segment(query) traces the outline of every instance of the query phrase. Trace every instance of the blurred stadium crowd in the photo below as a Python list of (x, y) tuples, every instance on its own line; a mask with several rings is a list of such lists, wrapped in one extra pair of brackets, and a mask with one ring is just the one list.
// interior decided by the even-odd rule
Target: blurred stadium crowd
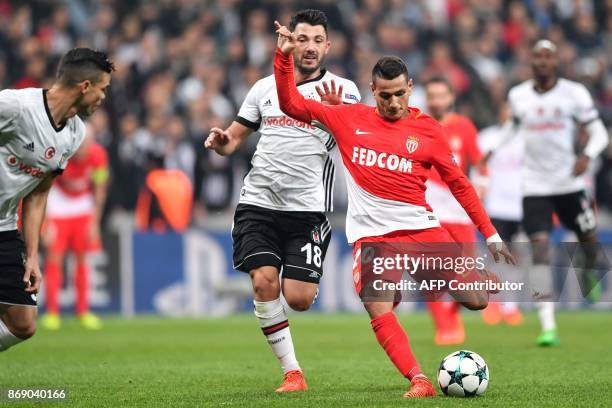
[[(530, 77), (530, 47), (537, 38), (546, 37), (559, 44), (563, 76), (580, 81), (590, 89), (608, 128), (612, 123), (612, 0), (316, 0), (308, 1), (286, 0), (160, 0), (156, 1), (84, 0), (0, 0), (0, 88), (44, 87), (50, 85), (58, 58), (75, 45), (107, 50), (117, 67), (106, 104), (88, 120), (98, 140), (108, 149), (111, 162), (112, 179), (107, 206), (109, 211), (133, 211), (150, 155), (163, 156), (165, 167), (182, 169), (194, 183), (194, 222), (203, 223), (211, 212), (230, 212), (234, 207), (241, 182), (258, 138), (254, 137), (233, 157), (221, 157), (202, 148), (202, 140), (212, 126), (226, 127), (232, 120), (248, 90), (258, 79), (270, 74), (275, 38), (272, 22), (276, 19), (287, 25), (293, 12), (301, 8), (317, 8), (326, 11), (330, 24), (331, 51), (325, 64), (333, 73), (353, 79), (359, 86), (365, 103), (374, 103), (369, 90), (370, 69), (381, 54), (396, 54), (405, 60), (417, 85), (433, 75), (447, 74), (458, 94), (457, 110), (470, 116), (480, 129), (495, 123), (509, 87)], [(606, 153), (597, 174), (597, 194), (600, 207), (612, 209), (611, 153)], [(417, 86), (410, 104), (423, 107), (423, 90)]]

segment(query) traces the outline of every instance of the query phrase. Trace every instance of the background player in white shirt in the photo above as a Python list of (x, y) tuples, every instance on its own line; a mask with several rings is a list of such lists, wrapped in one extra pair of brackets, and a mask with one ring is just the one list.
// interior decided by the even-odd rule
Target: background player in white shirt
[[(110, 83), (110, 74), (114, 68), (105, 54), (85, 48), (78, 48), (69, 51), (60, 61), (56, 81), (49, 90), (34, 88), (18, 90), (5, 90), (0, 93), (0, 352), (30, 337), (35, 333), (37, 312), (36, 296), (42, 280), (38, 257), (39, 236), (49, 190), (55, 176), (63, 171), (69, 158), (74, 154), (85, 136), (85, 125), (78, 115), (89, 116), (102, 102)], [(17, 229), (18, 207), (22, 200), (24, 240)]]
[[(284, 383), (275, 391), (280, 392), (306, 390), (307, 386), (296, 358), (286, 313), (280, 299), (281, 289), (287, 303), (293, 310), (304, 311), (310, 307), (317, 294), (324, 259), (331, 235), (331, 228), (324, 212), (331, 211), (334, 170), (331, 153), (336, 144), (331, 135), (309, 123), (300, 122), (285, 115), (280, 109), (274, 76), (269, 76), (258, 81), (250, 90), (234, 122), (225, 130), (213, 127), (204, 145), (222, 155), (231, 154), (243, 143), (252, 131), (259, 130), (261, 136), (251, 162), (252, 168), (245, 178), (232, 228), (234, 268), (250, 274), (254, 293), (255, 314), (272, 350), (281, 363), (285, 376)], [(307, 98), (322, 100), (334, 104), (359, 102), (360, 98), (356, 85), (321, 68), (322, 63), (330, 48), (327, 32), (327, 19), (323, 12), (316, 10), (301, 10), (292, 17), (290, 25), (298, 39), (294, 55), (296, 68), (295, 77), (300, 92)], [(278, 279), (282, 266), (283, 282)]]
[[(559, 344), (554, 315), (552, 279), (550, 268), (549, 237), (552, 226), (552, 217), (555, 212), (564, 226), (575, 232), (585, 252), (583, 270), (590, 271), (596, 262), (596, 223), (592, 199), (586, 195), (584, 174), (590, 161), (598, 156), (608, 144), (609, 136), (587, 89), (581, 84), (559, 77), (557, 73), (559, 61), (556, 45), (548, 40), (540, 40), (534, 46), (532, 59), (533, 79), (523, 82), (510, 90), (508, 98), (513, 118), (506, 125), (500, 143), (517, 134), (523, 138), (525, 145), (522, 169), (524, 228), (531, 241), (534, 267), (531, 272), (532, 284), (542, 326), (542, 332), (537, 341), (537, 345), (546, 346)], [(581, 127), (588, 133), (589, 140), (581, 151), (576, 152), (577, 136)]]
[[(501, 238), (511, 247), (511, 243), (519, 233), (523, 215), (522, 210), (521, 166), (523, 153), (523, 139), (515, 138), (512, 143), (507, 143), (496, 150), (494, 155), (488, 160), (487, 165), (489, 181), (487, 191), (483, 198), (485, 208)], [(523, 317), (516, 302), (505, 301), (503, 302), (492, 302), (481, 312), (484, 322), (491, 325), (499, 324), (503, 321), (512, 326), (521, 324)], [(510, 117), (509, 104), (505, 103), (500, 107), (498, 123), (481, 130), (478, 135), (481, 151), (490, 151), (490, 145), (494, 144), (503, 130), (503, 126)]]

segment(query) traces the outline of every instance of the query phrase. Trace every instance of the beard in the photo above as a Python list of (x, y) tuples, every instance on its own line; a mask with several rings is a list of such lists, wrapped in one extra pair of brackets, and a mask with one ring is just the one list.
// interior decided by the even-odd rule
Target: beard
[[(296, 62), (295, 66), (300, 73), (305, 76), (310, 75), (314, 73), (318, 70), (319, 70), (321, 66), (325, 59), (323, 55), (315, 66), (309, 67), (305, 66), (298, 62)], [(304, 58), (304, 56), (303, 55), (302, 58), (302, 62)]]

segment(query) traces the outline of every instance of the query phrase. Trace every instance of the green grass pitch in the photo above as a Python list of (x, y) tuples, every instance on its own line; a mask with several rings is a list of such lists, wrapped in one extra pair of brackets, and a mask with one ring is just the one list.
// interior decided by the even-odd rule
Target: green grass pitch
[(429, 400), (409, 401), (401, 398), (408, 384), (396, 371), (376, 342), (365, 314), (349, 315), (325, 315), (311, 312), (291, 315), (292, 331), (299, 361), (305, 371), (310, 388), (307, 393), (277, 396), (272, 392), (282, 379), (279, 366), (266, 344), (253, 316), (243, 315), (223, 319), (179, 320), (148, 317), (131, 320), (108, 319), (102, 332), (86, 332), (73, 321), (65, 320), (63, 329), (55, 333), (40, 330), (33, 339), (0, 355), (0, 389), (17, 388), (69, 389), (68, 401), (59, 402), (0, 403), (7, 406), (154, 407), (202, 406), (278, 407), (307, 406), (328, 407), (341, 406), (514, 407), (612, 407), (612, 314), (608, 312), (565, 312), (558, 315), (562, 344), (560, 348), (538, 349), (533, 344), (538, 331), (537, 317), (531, 313), (521, 327), (485, 326), (476, 313), (464, 313), (468, 339), (462, 347), (437, 347), (432, 344), (433, 329), (428, 315), (422, 312), (401, 315), (400, 320), (407, 330), (417, 356), (426, 373), (434, 380), (440, 358), (459, 348), (474, 350), (486, 359), (491, 371), (491, 382), (484, 396), (472, 399), (459, 399), (440, 396)]

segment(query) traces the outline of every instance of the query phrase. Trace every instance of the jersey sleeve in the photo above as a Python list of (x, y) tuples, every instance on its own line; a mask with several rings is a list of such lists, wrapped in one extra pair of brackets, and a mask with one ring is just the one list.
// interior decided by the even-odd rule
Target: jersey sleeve
[(343, 103), (348, 104), (353, 104), (361, 102), (361, 96), (358, 88), (354, 82), (349, 80), (345, 80), (344, 83), (343, 99)]
[(576, 87), (573, 100), (575, 105), (573, 115), (576, 121), (581, 124), (587, 124), (599, 118), (599, 115), (591, 95), (585, 86), (581, 84), (577, 84)]
[(473, 186), (454, 160), (450, 148), (439, 130), (440, 134), (435, 139), (431, 157), (431, 163), (438, 171), (443, 181), (447, 184), (453, 195), (466, 212), (474, 224), (486, 239), (497, 233), (489, 218)]
[(21, 109), (21, 105), (18, 97), (14, 90), (4, 90), (0, 92), (0, 145), (3, 145), (7, 143), (13, 135), (16, 128), (15, 120)]
[(274, 63), (274, 72), (280, 107), (282, 111), (293, 118), (307, 123), (311, 123), (316, 120), (320, 122), (333, 134), (337, 137), (335, 129), (342, 122), (337, 113), (346, 105), (325, 105), (312, 99), (306, 99), (301, 95), (296, 87), (293, 70), (293, 55), (285, 56), (277, 47)]
[(243, 102), (235, 120), (237, 122), (255, 131), (259, 129), (261, 122), (261, 116), (258, 104), (258, 91), (260, 83), (259, 80), (249, 91), (244, 101)]

